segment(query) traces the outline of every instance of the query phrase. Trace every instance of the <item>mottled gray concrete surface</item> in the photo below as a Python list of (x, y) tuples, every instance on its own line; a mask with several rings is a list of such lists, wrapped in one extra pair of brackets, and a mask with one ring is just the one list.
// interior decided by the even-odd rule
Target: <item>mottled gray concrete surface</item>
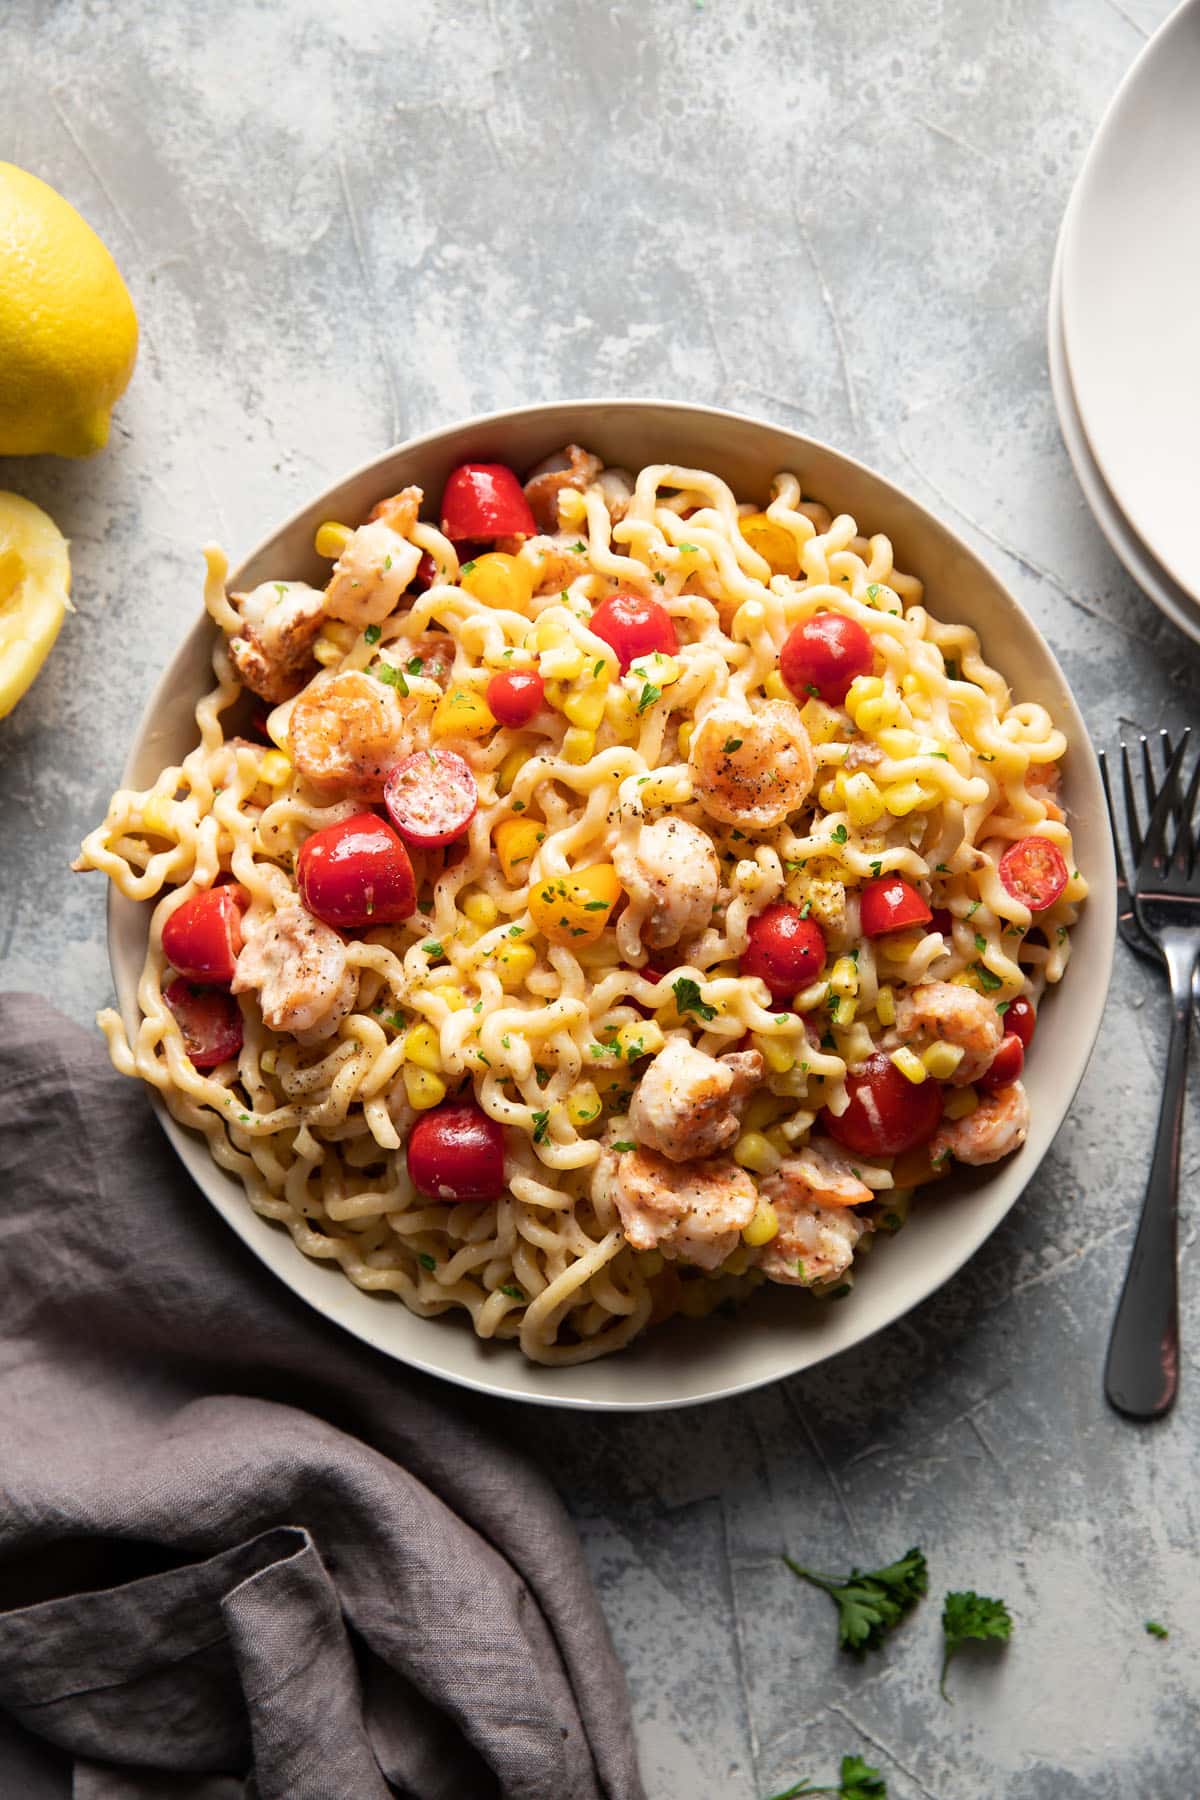
[[(1107, 97), (1166, 6), (1159, 0), (844, 0), (621, 4), (524, 0), (159, 4), (8, 0), (0, 24), (0, 154), (45, 175), (94, 221), (122, 263), (143, 320), (143, 354), (106, 455), (86, 464), (0, 462), (0, 482), (45, 503), (72, 538), (78, 609), (37, 687), (0, 729), (4, 983), (44, 989), (81, 1020), (109, 998), (101, 884), (64, 875), (78, 837), (101, 813), (151, 683), (198, 606), (199, 544), (217, 534), (237, 556), (312, 490), (391, 441), (469, 412), (520, 401), (619, 391), (720, 402), (828, 437), (912, 488), (979, 547), (1030, 609), (1060, 656), (1098, 738), (1124, 720), (1178, 727), (1190, 717), (1200, 659), (1126, 579), (1085, 510), (1058, 438), (1046, 376), (1043, 317), (1053, 244), (1070, 186)], [(1147, 1798), (1200, 1795), (1200, 1582), (1195, 1568), (1199, 1317), (1190, 1224), (1184, 1256), (1186, 1364), (1182, 1404), (1168, 1424), (1140, 1432), (1104, 1409), (1099, 1370), (1146, 1161), (1166, 1020), (1158, 986), (1122, 952), (1101, 1042), (1071, 1118), (1015, 1215), (954, 1282), (904, 1323), (832, 1366), (739, 1403), (662, 1417), (563, 1417), (508, 1408), (511, 1431), (545, 1459), (575, 1513), (630, 1680), (653, 1800), (754, 1800), (857, 1749), (883, 1767), (896, 1800)], [(822, 1567), (889, 1557), (917, 1541), (930, 1553), (935, 1593), (885, 1656), (859, 1668), (834, 1653), (832, 1608), (781, 1568), (783, 1546)], [(951, 1707), (936, 1692), (940, 1593), (963, 1584), (1008, 1597), (1018, 1621), (1009, 1653), (958, 1664)], [(1165, 1644), (1144, 1635), (1148, 1616), (1171, 1626)]]

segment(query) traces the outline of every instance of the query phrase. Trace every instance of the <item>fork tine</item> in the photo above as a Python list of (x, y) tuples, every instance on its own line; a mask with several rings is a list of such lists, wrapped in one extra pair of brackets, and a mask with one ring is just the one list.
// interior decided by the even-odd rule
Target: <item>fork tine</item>
[(1190, 727), (1183, 733), (1160, 790), (1143, 842), (1138, 871), (1139, 891), (1150, 878), (1162, 880), (1167, 873), (1179, 847), (1182, 834), (1178, 829), (1168, 850), (1168, 830), (1179, 805), (1179, 776), (1185, 760), (1190, 738)]
[[(1139, 864), (1143, 851), (1144, 839), (1140, 824), (1138, 802), (1130, 762), (1129, 750), (1123, 740), (1120, 745), (1122, 777), (1122, 786), (1126, 820), (1134, 862)], [(1146, 741), (1143, 735), (1141, 742), (1144, 747)]]
[[(1156, 804), (1158, 788), (1151, 755), (1151, 747), (1149, 738), (1143, 733), (1139, 740), (1141, 756), (1141, 769), (1146, 800), (1146, 815), (1148, 819)], [(1136, 827), (1140, 832), (1140, 824)]]
[(1183, 802), (1180, 821), (1180, 836), (1184, 844), (1187, 874), (1191, 874), (1196, 859), (1196, 844), (1193, 826), (1193, 819), (1200, 782), (1200, 758), (1198, 758)]
[(1106, 753), (1101, 749), (1098, 753), (1098, 758), (1109, 821), (1119, 886), (1128, 888), (1128, 880), (1124, 862), (1118, 819), (1111, 789)]

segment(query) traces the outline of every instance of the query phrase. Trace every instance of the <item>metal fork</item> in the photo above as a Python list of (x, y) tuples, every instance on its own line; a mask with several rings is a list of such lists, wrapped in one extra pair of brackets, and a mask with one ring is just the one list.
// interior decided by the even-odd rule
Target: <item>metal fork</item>
[[(1194, 978), (1200, 958), (1200, 862), (1192, 820), (1200, 784), (1200, 760), (1184, 793), (1181, 778), (1191, 736), (1186, 730), (1168, 768), (1143, 841), (1134, 886), (1134, 913), (1140, 929), (1157, 948), (1169, 974), (1172, 1004), (1172, 1025), (1155, 1148), (1139, 1226), (1110, 1341), (1105, 1377), (1107, 1398), (1120, 1411), (1142, 1420), (1160, 1417), (1174, 1404), (1179, 1374), (1177, 1207), (1181, 1133)], [(1125, 792), (1132, 789), (1127, 752), (1122, 749)]]
[[(1142, 931), (1138, 924), (1126, 872), (1120, 824), (1110, 784), (1106, 755), (1101, 749), (1098, 755), (1113, 844), (1116, 872), (1118, 924), (1120, 935), (1129, 948), (1161, 969), (1164, 961), (1157, 947)], [(1144, 837), (1137, 793), (1132, 779), (1126, 747), (1121, 745), (1125, 821), (1135, 870), (1142, 854)], [(1140, 737), (1141, 767), (1148, 815), (1152, 813), (1158, 796), (1158, 778), (1154, 771), (1150, 742), (1144, 734)], [(1164, 730), (1157, 735), (1164, 779), (1168, 772), (1173, 752), (1170, 735)]]

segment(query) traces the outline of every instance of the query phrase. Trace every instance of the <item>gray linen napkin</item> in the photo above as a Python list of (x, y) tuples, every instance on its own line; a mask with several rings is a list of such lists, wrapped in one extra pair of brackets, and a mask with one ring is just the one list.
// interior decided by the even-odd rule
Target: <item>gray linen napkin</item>
[(0, 1709), (0, 1795), (88, 1800), (382, 1800), (395, 1793), (421, 1800), (640, 1800), (625, 1686), (570, 1523), (542, 1477), (474, 1421), (487, 1405), (393, 1363), (337, 1331), (271, 1278), (216, 1217), (175, 1161), (138, 1086), (112, 1073), (102, 1044), (31, 995), (0, 995)]

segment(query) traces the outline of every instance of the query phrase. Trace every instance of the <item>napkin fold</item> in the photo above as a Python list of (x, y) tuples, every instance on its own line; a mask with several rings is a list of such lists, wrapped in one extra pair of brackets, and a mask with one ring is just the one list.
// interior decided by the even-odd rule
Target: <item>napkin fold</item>
[(569, 1519), (543, 1477), (478, 1421), (486, 1405), (387, 1359), (335, 1329), (269, 1276), (215, 1215), (176, 1161), (139, 1087), (111, 1071), (103, 1045), (32, 995), (0, 995), (0, 1783), (0, 1794), (106, 1800), (486, 1800), (642, 1800), (625, 1685)]

